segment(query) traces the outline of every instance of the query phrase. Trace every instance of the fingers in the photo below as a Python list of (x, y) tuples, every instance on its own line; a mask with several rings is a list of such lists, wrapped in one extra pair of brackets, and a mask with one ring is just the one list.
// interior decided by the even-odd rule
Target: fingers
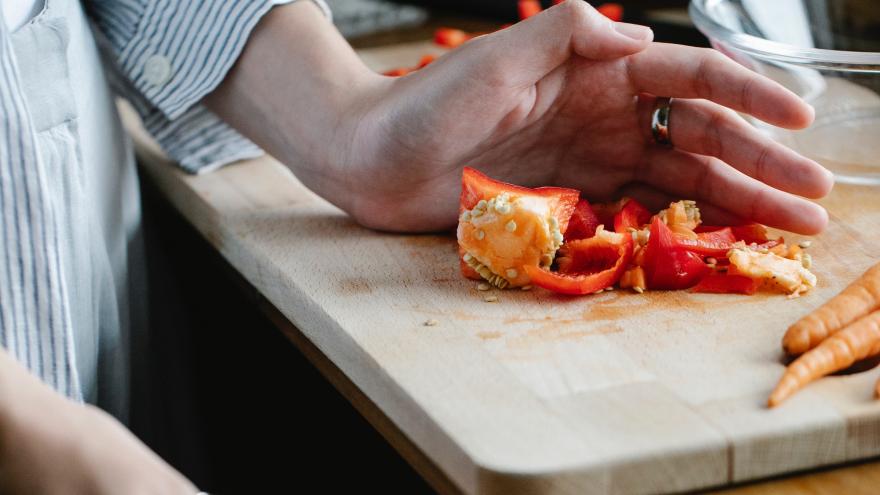
[(611, 21), (582, 0), (568, 0), (541, 13), (501, 31), (481, 37), (462, 47), (473, 53), (482, 68), (490, 64), (503, 72), (505, 83), (513, 86), (533, 84), (566, 61), (574, 54), (594, 60), (613, 59), (633, 54), (645, 49), (654, 37), (652, 31), (647, 27)]
[[(762, 134), (735, 113), (716, 104), (703, 100), (678, 99), (673, 101), (669, 124), (670, 139), (677, 148), (688, 152), (716, 157), (749, 176), (776, 188), (795, 194), (812, 198), (821, 198), (829, 193), (834, 183), (832, 174), (818, 163), (803, 156)], [(643, 113), (645, 120), (650, 119), (650, 110)]]
[(777, 126), (794, 129), (804, 128), (813, 122), (814, 110), (793, 93), (775, 82), (743, 67), (714, 50), (658, 43), (654, 43), (647, 50), (633, 55), (629, 61), (630, 77), (637, 90), (661, 96), (684, 98), (702, 98), (750, 115)]
[(697, 155), (673, 149), (658, 149), (648, 153), (645, 164), (640, 171), (640, 179), (656, 187), (683, 198), (702, 200), (726, 210), (737, 216), (771, 226), (803, 234), (810, 235), (821, 232), (828, 223), (827, 212), (821, 207), (807, 200), (773, 188), (741, 173), (715, 158)]

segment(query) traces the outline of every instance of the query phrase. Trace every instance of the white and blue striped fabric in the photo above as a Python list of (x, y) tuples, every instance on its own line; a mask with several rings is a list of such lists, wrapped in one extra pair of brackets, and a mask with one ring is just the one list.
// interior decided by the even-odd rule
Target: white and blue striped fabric
[[(76, 364), (77, 307), (76, 288), (96, 281), (69, 280), (73, 271), (64, 262), (74, 258), (62, 233), (70, 232), (69, 220), (77, 213), (63, 210), (65, 202), (54, 193), (57, 173), (73, 173), (82, 168), (80, 163), (63, 163), (79, 155), (75, 142), (70, 144), (70, 154), (40, 148), (46, 131), (41, 125), (42, 116), (33, 114), (34, 102), (42, 103), (44, 113), (65, 112), (65, 107), (45, 103), (54, 96), (40, 94), (40, 87), (23, 86), (22, 63), (36, 63), (16, 59), (16, 47), (0, 11), (0, 344), (30, 370), (61, 393), (78, 400), (84, 399)], [(260, 155), (262, 151), (198, 104), (203, 97), (219, 85), (245, 46), (250, 31), (273, 6), (294, 0), (94, 0), (82, 2), (92, 20), (107, 72), (117, 91), (132, 102), (150, 131), (173, 159), (190, 173), (200, 173), (237, 160)], [(52, 115), (53, 122), (66, 122), (73, 129), (76, 116)], [(71, 88), (72, 96), (89, 92), (83, 88)], [(60, 0), (45, 0), (48, 7)], [(314, 0), (328, 13), (322, 0)]]
[[(261, 17), (273, 7), (294, 0), (93, 0), (87, 7), (115, 58), (107, 62), (115, 66), (113, 81), (118, 90), (133, 104), (144, 120), (145, 127), (157, 140), (166, 152), (190, 173), (204, 173), (231, 161), (259, 156), (263, 153), (257, 146), (224, 124), (204, 108), (195, 105), (222, 81), (244, 47), (249, 34)], [(162, 85), (151, 84), (144, 72), (150, 58), (158, 55), (167, 60), (171, 68), (172, 77)], [(324, 0), (312, 0), (330, 17), (330, 11)]]
[(57, 218), (49, 202), (45, 174), (35, 136), (35, 130), (26, 105), (13, 50), (4, 22), (0, 22), (0, 323), (0, 343), (23, 364), (62, 393), (73, 398), (82, 399), (77, 374), (73, 365), (71, 324), (65, 284), (60, 268)]

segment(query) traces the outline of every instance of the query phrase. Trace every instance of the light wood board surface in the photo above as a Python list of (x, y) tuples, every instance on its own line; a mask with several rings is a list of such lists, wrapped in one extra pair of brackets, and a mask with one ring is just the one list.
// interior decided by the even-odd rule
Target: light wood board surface
[[(465, 493), (645, 493), (691, 490), (880, 455), (880, 405), (870, 398), (878, 371), (826, 378), (772, 412), (764, 407), (765, 399), (783, 370), (779, 342), (785, 327), (835, 294), (878, 258), (880, 202), (876, 188), (839, 187), (824, 203), (832, 214), (832, 224), (810, 247), (820, 284), (814, 292), (795, 301), (767, 293), (751, 297), (677, 292), (638, 295), (621, 290), (583, 298), (562, 298), (543, 291), (499, 291), (497, 303), (484, 302), (474, 283), (460, 278), (453, 237), (388, 235), (365, 230), (306, 189), (277, 162), (265, 157), (194, 178), (175, 170), (139, 130), (134, 131), (144, 169), (185, 217), (415, 444)], [(411, 64), (399, 51), (366, 53), (364, 57), (376, 67)], [(413, 50), (413, 64), (422, 52)]]

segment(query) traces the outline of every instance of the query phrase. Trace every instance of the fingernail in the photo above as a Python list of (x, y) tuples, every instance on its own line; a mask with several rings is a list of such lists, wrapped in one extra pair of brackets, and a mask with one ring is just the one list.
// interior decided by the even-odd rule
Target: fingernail
[(652, 38), (653, 34), (651, 29), (645, 26), (634, 24), (617, 22), (613, 24), (615, 30), (619, 33), (625, 36), (638, 41), (643, 41)]

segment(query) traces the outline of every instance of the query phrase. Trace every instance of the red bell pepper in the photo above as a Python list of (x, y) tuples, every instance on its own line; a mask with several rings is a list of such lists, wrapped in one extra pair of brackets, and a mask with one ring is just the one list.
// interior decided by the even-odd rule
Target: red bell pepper
[(627, 233), (629, 228), (639, 229), (644, 225), (650, 222), (652, 215), (649, 210), (636, 200), (631, 198), (626, 200), (621, 209), (614, 217), (614, 231), (620, 233)]
[(705, 276), (693, 289), (694, 292), (709, 293), (733, 293), (751, 295), (757, 291), (759, 285), (759, 281), (743, 275), (731, 274), (720, 274), (715, 273)]
[(435, 32), (434, 39), (434, 43), (440, 46), (451, 48), (456, 48), (468, 41), (471, 37), (464, 31), (452, 28), (438, 28)]
[(706, 233), (721, 230), (727, 228), (731, 229), (732, 234), (737, 241), (743, 241), (747, 244), (755, 243), (760, 244), (770, 241), (767, 228), (763, 225), (756, 223), (745, 224), (745, 225), (726, 227), (701, 225), (696, 228), (694, 232), (701, 233)]
[(383, 72), (383, 75), (393, 77), (401, 77), (406, 75), (412, 72), (413, 70), (409, 68), (396, 68)]
[(532, 16), (539, 14), (543, 10), (539, 1), (537, 0), (519, 0), (517, 5), (518, 7), (518, 12), (520, 20), (524, 20)]
[(568, 224), (568, 227), (565, 233), (565, 243), (572, 240), (589, 238), (594, 236), (600, 223), (598, 218), (592, 209), (588, 201), (584, 199), (580, 199), (576, 206)]
[(460, 198), (460, 212), (472, 208), (482, 199), (487, 200), (506, 192), (514, 196), (522, 197), (526, 196), (539, 197), (548, 200), (551, 213), (558, 222), (560, 232), (564, 234), (568, 227), (569, 221), (579, 200), (579, 191), (573, 189), (554, 187), (527, 188), (495, 180), (472, 168), (466, 166), (463, 170), (462, 185), (462, 190)]
[(423, 68), (436, 60), (437, 57), (435, 55), (427, 54), (422, 56), (417, 66), (417, 70)]
[(559, 293), (574, 295), (590, 294), (604, 289), (616, 283), (621, 277), (630, 263), (633, 251), (632, 237), (628, 235), (612, 234), (611, 232), (585, 239), (574, 240), (564, 245), (560, 250), (560, 254), (557, 258), (559, 272), (551, 272), (536, 266), (525, 266), (524, 269), (534, 285)]
[(667, 225), (655, 217), (651, 225), (649, 242), (645, 248), (644, 268), (646, 275), (646, 282), (649, 289), (668, 289), (672, 290), (685, 289), (693, 286), (710, 271), (699, 255), (683, 247)]
[(708, 232), (702, 232), (697, 234), (697, 239), (692, 239), (682, 236), (676, 235), (677, 243), (682, 247), (701, 256), (726, 257), (727, 252), (731, 249), (736, 240), (730, 228), (726, 227), (719, 230)]
[[(478, 171), (469, 167), (465, 167), (462, 174), (462, 187), (459, 213), (472, 209), (481, 200), (488, 200), (505, 192), (518, 197), (536, 197), (547, 201), (551, 213), (557, 220), (560, 232), (564, 234), (568, 228), (569, 220), (579, 200), (579, 191), (572, 189), (549, 187), (544, 187), (532, 189), (506, 183), (492, 179)], [(467, 278), (481, 280), (479, 274), (462, 259), (460, 259), (461, 273)], [(460, 258), (464, 253), (463, 249), (459, 247)]]
[(622, 21), (624, 13), (624, 10), (622, 5), (618, 3), (606, 3), (596, 7), (597, 11), (613, 21), (618, 22)]

